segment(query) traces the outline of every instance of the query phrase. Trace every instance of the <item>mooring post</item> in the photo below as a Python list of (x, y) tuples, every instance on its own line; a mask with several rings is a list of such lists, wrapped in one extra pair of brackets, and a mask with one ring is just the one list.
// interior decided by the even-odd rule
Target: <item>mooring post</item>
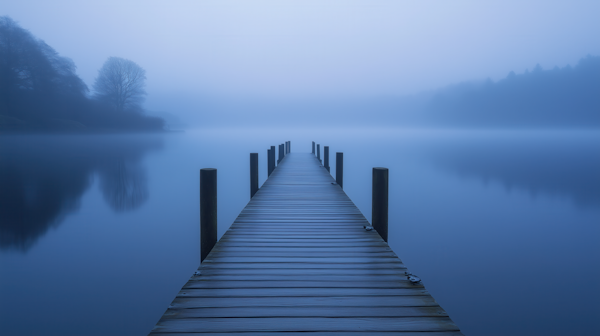
[(343, 152), (336, 152), (336, 182), (343, 190)]
[(284, 153), (284, 146), (285, 145), (281, 144), (279, 146), (279, 156), (278, 165), (283, 159), (285, 154)]
[(271, 146), (270, 150), (268, 152), (268, 175), (269, 177), (275, 168), (275, 146)]
[(211, 251), (217, 241), (217, 170), (213, 168), (203, 168), (200, 171), (200, 235), (201, 242), (200, 247), (200, 251), (201, 263)]
[(378, 167), (374, 167), (373, 170), (372, 193), (372, 225), (386, 243), (388, 240), (388, 181), (389, 183), (388, 174), (388, 168)]
[(312, 154), (315, 154), (315, 143), (316, 142), (312, 141)]
[(258, 168), (258, 153), (250, 153), (250, 189), (251, 199), (259, 189), (258, 186), (259, 175)]
[(324, 166), (330, 173), (329, 160), (329, 146), (324, 146)]
[(317, 158), (321, 163), (322, 161), (321, 162), (320, 150), (320, 144), (317, 144)]
[(271, 151), (269, 148), (267, 151), (267, 163), (268, 175), (266, 176), (270, 176), (271, 170), (270, 159), (271, 155)]
[(271, 163), (271, 173), (273, 172), (277, 165), (276, 164), (276, 157), (275, 146), (271, 146), (271, 159), (270, 157)]
[(289, 145), (288, 143), (288, 152), (291, 153), (291, 141), (288, 141)]

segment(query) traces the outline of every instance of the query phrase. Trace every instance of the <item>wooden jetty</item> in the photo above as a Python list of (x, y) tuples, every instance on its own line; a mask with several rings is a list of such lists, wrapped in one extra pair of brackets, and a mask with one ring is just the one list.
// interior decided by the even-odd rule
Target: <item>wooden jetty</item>
[(446, 313), (420, 283), (413, 283), (407, 279), (405, 266), (375, 230), (368, 231), (363, 227), (370, 225), (363, 215), (314, 155), (307, 153), (288, 153), (202, 263), (198, 270), (183, 287), (152, 331), (150, 335), (287, 335), (352, 335), (457, 336), (462, 334)]

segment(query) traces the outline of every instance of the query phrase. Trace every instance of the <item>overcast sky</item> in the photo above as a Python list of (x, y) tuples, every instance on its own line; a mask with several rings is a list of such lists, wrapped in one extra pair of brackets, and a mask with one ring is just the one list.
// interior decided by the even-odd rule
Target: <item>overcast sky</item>
[(0, 15), (7, 15), (76, 63), (79, 75), (91, 87), (98, 70), (109, 56), (117, 56), (133, 60), (147, 70), (149, 103), (152, 95), (243, 96), (274, 97), (356, 96), (405, 95), (467, 80), (500, 79), (513, 70), (518, 73), (531, 69), (538, 63), (544, 68), (574, 64), (586, 54), (600, 55), (600, 1), (348, 1), (248, 1), (107, 1), (53, 1), (2, 0)]

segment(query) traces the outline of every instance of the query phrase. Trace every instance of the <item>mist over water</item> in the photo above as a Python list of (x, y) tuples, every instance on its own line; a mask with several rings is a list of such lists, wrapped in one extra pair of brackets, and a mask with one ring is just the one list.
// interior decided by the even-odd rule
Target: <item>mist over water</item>
[[(219, 236), (223, 234), (249, 200), (249, 152), (259, 152), (260, 184), (266, 179), (266, 148), (291, 140), (293, 152), (310, 152), (310, 140), (331, 147), (331, 172), (335, 172), (335, 151), (344, 151), (344, 190), (370, 220), (371, 167), (381, 166), (390, 168), (390, 245), (412, 272), (420, 276), (431, 293), (466, 335), (563, 335), (587, 335), (594, 329), (600, 272), (593, 266), (599, 262), (600, 250), (595, 241), (600, 229), (599, 135), (595, 132), (543, 132), (382, 129), (311, 129), (226, 129), (158, 135), (86, 136), (2, 136), (1, 156), (13, 155), (14, 160), (0, 164), (2, 192), (0, 307), (3, 330), (15, 335), (45, 334), (50, 335), (104, 334), (144, 335), (152, 328), (181, 287), (199, 264), (199, 223), (198, 194), (199, 168), (218, 168)], [(36, 324), (26, 312), (32, 304), (37, 306)], [(565, 272), (578, 286), (565, 286)]]
[[(222, 235), (249, 201), (249, 153), (259, 152), (259, 185), (267, 179), (266, 149), (291, 140), (292, 152), (310, 152), (311, 140), (330, 148), (331, 172), (335, 172), (335, 152), (344, 152), (344, 190), (367, 218), (371, 218), (372, 167), (389, 167), (389, 244), (466, 335), (596, 335), (600, 296), (600, 86), (599, 1), (486, 1), (256, 1), (40, 1), (4, 0), (0, 9), (0, 335), (146, 335), (199, 264), (199, 168), (218, 169), (218, 235)], [(108, 86), (117, 64), (138, 75), (128, 104), (119, 92), (128, 75)]]
[(592, 129), (600, 128), (600, 100), (596, 98), (600, 90), (600, 56), (587, 55), (570, 65), (560, 68), (543, 69), (539, 64), (532, 66), (532, 71), (510, 72), (499, 80), (493, 81), (489, 78), (485, 80), (459, 82), (443, 87), (433, 87), (426, 91), (411, 95), (384, 94), (365, 96), (324, 95), (315, 97), (287, 97), (233, 96), (223, 95), (209, 96), (184, 94), (160, 94), (153, 98), (153, 105), (162, 110), (175, 109), (180, 112), (190, 128), (232, 127), (268, 127), (279, 128), (292, 126), (305, 128), (376, 127), (478, 129)]

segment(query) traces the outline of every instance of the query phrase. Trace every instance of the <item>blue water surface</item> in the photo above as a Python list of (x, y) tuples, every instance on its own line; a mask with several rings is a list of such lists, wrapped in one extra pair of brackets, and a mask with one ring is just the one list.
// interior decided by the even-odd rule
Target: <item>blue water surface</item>
[(389, 243), (413, 273), (421, 277), (430, 292), (466, 335), (590, 335), (598, 332), (600, 284), (600, 132), (590, 131), (475, 131), (453, 130), (356, 129), (327, 130), (323, 129), (223, 129), (164, 134), (101, 135), (4, 135), (0, 136), (0, 334), (5, 335), (146, 335), (199, 264), (199, 168), (218, 168), (219, 235), (223, 234), (249, 200), (249, 152), (259, 152), (260, 184), (266, 179), (266, 148), (291, 140), (293, 152), (311, 152), (311, 140), (331, 148), (331, 172), (335, 172), (335, 151), (344, 152), (344, 189), (369, 220), (371, 216), (371, 171), (374, 166), (390, 168), (390, 214)]

